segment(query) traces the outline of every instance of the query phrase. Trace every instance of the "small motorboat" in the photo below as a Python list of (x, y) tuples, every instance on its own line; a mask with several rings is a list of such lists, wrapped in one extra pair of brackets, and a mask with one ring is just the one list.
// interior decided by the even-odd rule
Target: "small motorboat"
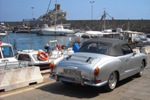
[(0, 40), (1, 40), (7, 35), (7, 31), (1, 30), (0, 31)]
[(27, 67), (27, 63), (23, 62), (25, 63), (20, 63), (16, 58), (14, 53), (13, 48), (11, 44), (2, 42), (0, 40), (0, 71), (3, 70), (14, 68), (23, 67)]
[(62, 46), (58, 45), (57, 40), (50, 40), (52, 41), (48, 41), (50, 42), (46, 44), (45, 49), (48, 51), (44, 52), (43, 50), (18, 50), (17, 53), (16, 58), (20, 61), (24, 62), (24, 61), (26, 62), (27, 61), (29, 66), (39, 66), (41, 70), (48, 69), (49, 67), (50, 62), (53, 61), (57, 62), (58, 61), (62, 60), (63, 58), (68, 56), (74, 53), (75, 52), (71, 49), (73, 48), (67, 48), (66, 46)]

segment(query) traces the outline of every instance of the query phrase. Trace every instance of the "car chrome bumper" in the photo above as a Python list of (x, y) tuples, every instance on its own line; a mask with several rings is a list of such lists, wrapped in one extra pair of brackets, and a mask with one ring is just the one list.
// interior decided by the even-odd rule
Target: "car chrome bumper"
[(103, 86), (108, 82), (106, 81), (98, 83), (96, 83), (92, 81), (89, 79), (82, 78), (78, 81), (76, 81), (72, 78), (67, 78), (62, 76), (56, 75), (58, 74), (51, 73), (50, 78), (55, 79), (57, 81), (63, 81), (67, 82), (80, 84), (83, 85), (87, 85), (97, 87)]
[(90, 86), (98, 87), (103, 86), (107, 83), (107, 82), (108, 81), (103, 81), (105, 82), (97, 83), (85, 82), (83, 83)]

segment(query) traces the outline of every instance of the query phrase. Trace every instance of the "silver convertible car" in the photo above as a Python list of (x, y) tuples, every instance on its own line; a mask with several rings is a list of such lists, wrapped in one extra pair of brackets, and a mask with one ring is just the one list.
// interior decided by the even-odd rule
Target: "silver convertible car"
[(100, 38), (98, 39), (91, 39), (83, 43), (80, 49), (75, 53), (71, 55), (59, 62), (60, 63), (56, 65), (55, 66), (53, 62), (50, 63), (50, 67), (51, 71), (50, 77), (55, 79), (57, 81), (61, 81), (67, 83), (77, 83), (83, 85), (96, 86), (94, 87), (104, 86), (107, 91), (109, 91), (113, 90), (116, 86), (118, 81), (122, 80), (131, 76), (136, 75), (141, 76), (145, 67), (147, 63), (147, 56), (143, 53), (137, 53), (133, 52), (129, 45), (123, 41), (118, 39), (106, 38)]

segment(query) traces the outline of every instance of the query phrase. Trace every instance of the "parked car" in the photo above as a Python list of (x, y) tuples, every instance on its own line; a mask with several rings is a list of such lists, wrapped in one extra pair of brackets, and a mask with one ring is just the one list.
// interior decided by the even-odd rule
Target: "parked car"
[(136, 74), (139, 76), (142, 76), (143, 71), (147, 63), (147, 56), (143, 53), (137, 53), (133, 52), (129, 45), (123, 41), (118, 39), (108, 38), (101, 38), (97, 39), (91, 39), (83, 43), (83, 44), (79, 50), (79, 51), (69, 56), (61, 61), (58, 65), (54, 65), (53, 61), (50, 63), (51, 73), (50, 77), (55, 79), (56, 81), (60, 81), (70, 83), (77, 83), (83, 85), (96, 86), (94, 87), (104, 86), (107, 91), (111, 91), (112, 90), (116, 87), (117, 83), (117, 82)]

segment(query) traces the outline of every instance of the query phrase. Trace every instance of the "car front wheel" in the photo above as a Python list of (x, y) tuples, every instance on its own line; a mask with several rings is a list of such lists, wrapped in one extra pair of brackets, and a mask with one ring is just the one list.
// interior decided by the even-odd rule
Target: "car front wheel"
[(111, 72), (110, 78), (109, 76), (108, 82), (105, 87), (105, 90), (109, 92), (110, 91), (111, 91), (116, 87), (118, 79), (117, 81), (117, 74), (118, 73), (114, 72), (112, 74)]

